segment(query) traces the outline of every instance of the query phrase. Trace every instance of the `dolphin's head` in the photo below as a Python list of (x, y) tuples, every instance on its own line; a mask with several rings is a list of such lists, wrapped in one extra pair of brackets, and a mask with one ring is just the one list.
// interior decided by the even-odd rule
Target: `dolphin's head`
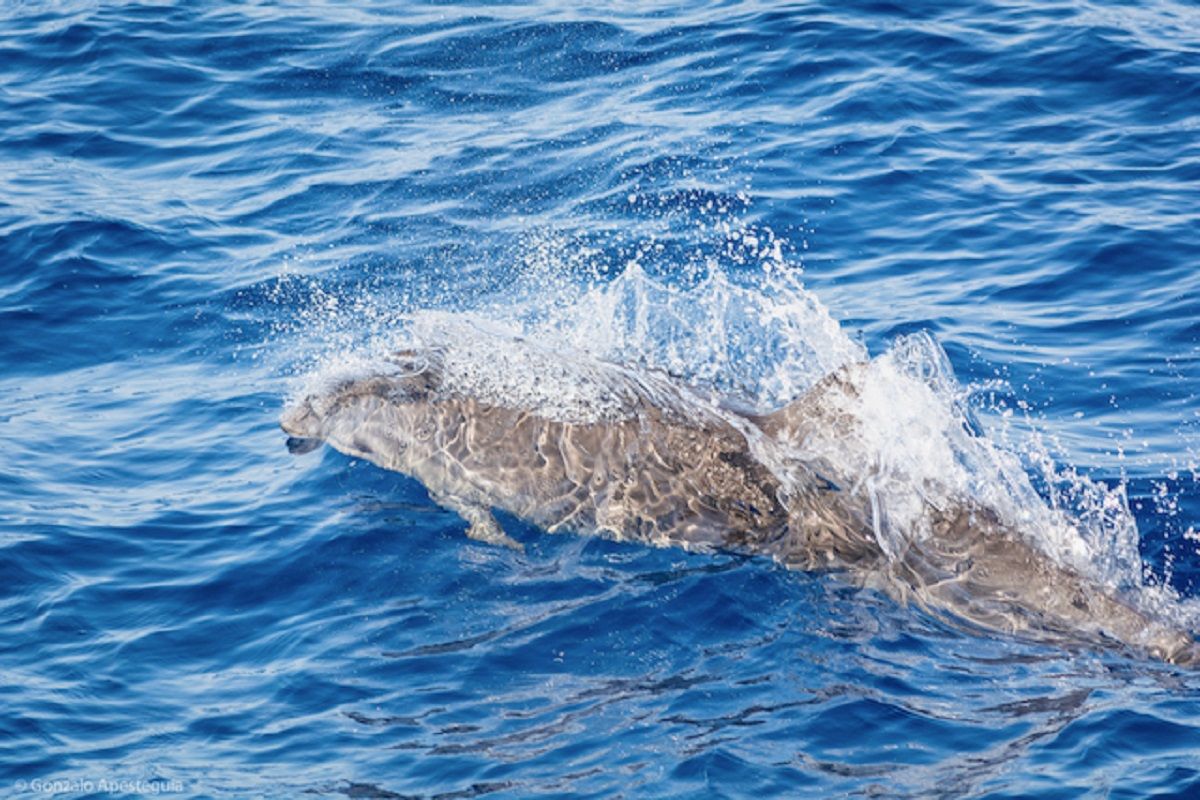
[(317, 448), (323, 442), (322, 418), (314, 406), (319, 398), (315, 395), (311, 395), (285, 409), (280, 421), (281, 428), (288, 434), (287, 444), (289, 451), (295, 454), (307, 453)]
[(416, 421), (436, 393), (440, 380), (440, 365), (430, 353), (407, 350), (390, 355), (377, 367), (354, 377), (340, 380), (317, 392), (308, 394), (285, 409), (280, 420), (281, 427), (288, 436), (288, 449), (295, 454), (310, 452), (326, 441), (344, 452), (374, 460), (392, 459), (407, 448)]

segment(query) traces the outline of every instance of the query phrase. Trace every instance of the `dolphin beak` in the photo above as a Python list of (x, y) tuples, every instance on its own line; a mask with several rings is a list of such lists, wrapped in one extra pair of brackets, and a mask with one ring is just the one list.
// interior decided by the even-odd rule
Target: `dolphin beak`
[(287, 440), (287, 446), (290, 453), (298, 455), (310, 452), (318, 448), (322, 444), (320, 419), (313, 409), (310, 401), (306, 400), (284, 411), (280, 421), (280, 427), (290, 436)]
[(286, 443), (289, 453), (293, 455), (302, 455), (313, 451), (320, 447), (323, 443), (322, 439), (313, 438), (289, 436)]

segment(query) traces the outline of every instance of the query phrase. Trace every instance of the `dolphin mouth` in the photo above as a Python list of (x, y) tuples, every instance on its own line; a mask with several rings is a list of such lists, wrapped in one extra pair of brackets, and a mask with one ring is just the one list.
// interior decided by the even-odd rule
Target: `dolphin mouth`
[(289, 436), (286, 443), (289, 453), (293, 455), (302, 455), (313, 451), (317, 449), (323, 444), (323, 440), (317, 438)]

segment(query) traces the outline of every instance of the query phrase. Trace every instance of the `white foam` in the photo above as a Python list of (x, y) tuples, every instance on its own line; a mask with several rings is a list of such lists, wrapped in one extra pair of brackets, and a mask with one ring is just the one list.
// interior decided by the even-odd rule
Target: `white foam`
[(410, 315), (406, 332), (397, 340), (399, 345), (438, 349), (442, 366), (443, 389), (450, 393), (476, 398), (492, 404), (533, 411), (549, 419), (575, 423), (608, 421), (627, 417), (639, 401), (639, 379), (617, 365), (602, 362), (585, 351), (573, 349), (563, 343), (532, 337), (525, 330), (475, 314), (426, 311)]

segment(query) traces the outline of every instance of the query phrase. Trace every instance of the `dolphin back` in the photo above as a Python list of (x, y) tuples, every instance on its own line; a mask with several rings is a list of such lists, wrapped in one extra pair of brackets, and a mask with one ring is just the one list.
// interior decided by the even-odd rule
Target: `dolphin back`
[(281, 422), (300, 450), (321, 439), (343, 452), (421, 480), (435, 501), (467, 518), (473, 537), (520, 547), (496, 523), (490, 511), (497, 507), (551, 532), (599, 533), (616, 539), (696, 549), (723, 549), (771, 556), (789, 568), (845, 570), (852, 579), (881, 588), (896, 598), (980, 627), (1066, 643), (1082, 640), (1128, 644), (1172, 662), (1196, 664), (1200, 657), (1193, 637), (1154, 620), (1120, 596), (1039, 551), (991, 509), (971, 499), (942, 497), (925, 505), (923, 531), (893, 536), (862, 467), (841, 457), (840, 450), (864, 449), (853, 406), (867, 377), (867, 365), (852, 364), (826, 377), (800, 399), (770, 415), (740, 416), (708, 404), (659, 375), (636, 375), (619, 366), (589, 365), (591, 386), (610, 401), (602, 413), (578, 413), (589, 405), (562, 406), (549, 393), (526, 402), (453, 374), (452, 353), (408, 351), (397, 355), (398, 370), (345, 381), (290, 408)]

